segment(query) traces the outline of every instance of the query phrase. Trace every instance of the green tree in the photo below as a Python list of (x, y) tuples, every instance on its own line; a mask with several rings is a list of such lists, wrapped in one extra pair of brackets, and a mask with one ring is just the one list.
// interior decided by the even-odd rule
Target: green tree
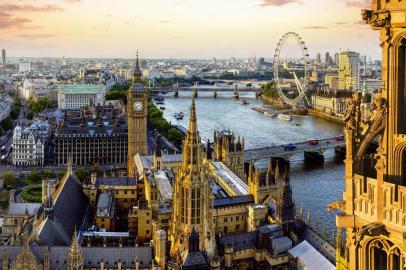
[(5, 118), (1, 123), (1, 127), (5, 130), (10, 130), (13, 126), (13, 122), (11, 118), (9, 117)]
[(81, 182), (85, 182), (90, 177), (90, 173), (85, 169), (82, 167), (78, 168), (75, 172), (75, 175), (78, 177)]
[(25, 178), (25, 182), (30, 184), (31, 183), (37, 183), (41, 181), (42, 180), (41, 173), (35, 169), (31, 171), (29, 175)]
[(15, 186), (16, 184), (16, 179), (15, 175), (11, 172), (5, 172), (3, 175), (3, 185), (6, 186)]

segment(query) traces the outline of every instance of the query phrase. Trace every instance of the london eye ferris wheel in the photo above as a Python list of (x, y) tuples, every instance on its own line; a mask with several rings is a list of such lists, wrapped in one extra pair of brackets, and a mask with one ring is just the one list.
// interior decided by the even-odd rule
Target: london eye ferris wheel
[[(306, 85), (309, 80), (309, 54), (306, 46), (304, 40), (300, 36), (300, 35), (294, 32), (286, 32), (280, 39), (277, 44), (275, 51), (273, 63), (273, 69), (275, 85), (278, 92), (279, 96), (283, 103), (287, 104), (293, 107), (297, 107), (299, 105), (304, 102), (309, 104), (306, 96), (305, 89)], [(284, 79), (281, 73), (282, 70), (284, 70), (281, 59), (281, 52), (286, 43), (291, 40), (295, 41), (300, 54), (300, 63), (299, 67), (289, 72), (293, 75), (293, 77), (296, 87), (292, 94), (292, 89), (287, 90), (283, 83)], [(300, 71), (300, 75), (304, 76), (299, 78), (297, 74), (295, 73)]]

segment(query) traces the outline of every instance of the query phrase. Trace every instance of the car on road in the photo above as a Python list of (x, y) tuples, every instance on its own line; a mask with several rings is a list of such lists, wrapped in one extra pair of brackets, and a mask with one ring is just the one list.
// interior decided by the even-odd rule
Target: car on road
[(314, 139), (309, 139), (307, 142), (307, 144), (312, 145), (318, 145), (319, 141), (320, 140)]
[(338, 141), (343, 141), (344, 140), (344, 136), (342, 135), (340, 136), (335, 136), (333, 139), (333, 140)]
[(297, 147), (293, 145), (284, 145), (284, 151), (294, 151)]

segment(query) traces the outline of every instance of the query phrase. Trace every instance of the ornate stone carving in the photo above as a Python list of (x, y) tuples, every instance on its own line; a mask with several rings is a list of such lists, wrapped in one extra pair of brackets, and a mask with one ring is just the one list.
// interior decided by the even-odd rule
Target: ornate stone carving
[(379, 11), (367, 10), (365, 9), (361, 11), (362, 18), (367, 24), (371, 25), (372, 29), (377, 30), (379, 30), (383, 28), (386, 30), (386, 42), (390, 39), (392, 35), (390, 25), (391, 27), (391, 16), (389, 11), (385, 10), (377, 10)]
[(378, 237), (376, 236), (385, 235), (385, 237), (388, 233), (386, 229), (384, 224), (380, 223), (371, 223), (363, 227), (362, 228), (362, 229), (357, 231), (356, 236), (356, 240), (358, 243), (362, 241), (365, 236)]
[(390, 26), (390, 12), (385, 10), (376, 11), (368, 10), (365, 9), (361, 11), (362, 19), (368, 24), (370, 24), (373, 29), (379, 29)]
[(357, 159), (361, 159), (369, 143), (378, 135), (381, 135), (386, 126), (386, 115), (387, 111), (386, 106), (386, 100), (380, 95), (376, 96), (373, 103), (370, 106), (363, 121), (361, 114), (362, 94), (359, 92), (353, 94), (353, 99), (349, 102), (344, 120), (345, 122), (345, 129), (353, 135), (353, 149)]
[(345, 201), (341, 200), (338, 200), (340, 201), (336, 201), (331, 203), (327, 206), (327, 211), (332, 212), (330, 211), (336, 210), (345, 211)]
[(354, 132), (356, 136), (358, 132), (359, 134), (359, 126), (361, 119), (361, 110), (362, 94), (361, 92), (358, 92), (354, 93), (352, 98), (348, 103), (344, 119), (345, 123), (345, 129)]

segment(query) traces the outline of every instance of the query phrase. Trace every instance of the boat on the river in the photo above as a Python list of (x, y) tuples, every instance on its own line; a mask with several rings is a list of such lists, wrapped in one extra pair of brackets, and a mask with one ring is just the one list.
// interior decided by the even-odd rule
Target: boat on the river
[(291, 125), (296, 126), (300, 126), (301, 124), (300, 123), (292, 122)]
[(268, 117), (274, 118), (278, 115), (275, 113), (270, 111), (266, 111), (265, 113), (264, 111), (264, 115)]
[(184, 113), (182, 112), (176, 112), (178, 113), (174, 113), (174, 115), (175, 119), (180, 120), (182, 120), (184, 117)]
[(293, 118), (289, 115), (283, 114), (278, 114), (278, 119), (286, 121), (291, 121), (292, 119)]
[(247, 100), (243, 99), (239, 100), (236, 102), (241, 105), (248, 105), (249, 103)]
[(165, 107), (164, 106), (160, 106), (159, 109), (161, 110), (165, 110)]

